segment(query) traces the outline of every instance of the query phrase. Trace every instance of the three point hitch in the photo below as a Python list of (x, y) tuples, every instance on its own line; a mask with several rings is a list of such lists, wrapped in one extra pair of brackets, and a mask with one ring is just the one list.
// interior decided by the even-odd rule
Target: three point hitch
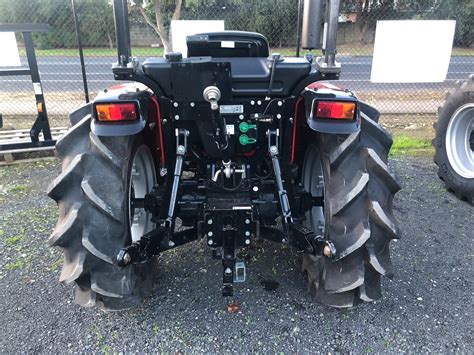
[[(237, 193), (225, 193), (217, 188), (214, 180), (207, 184), (200, 185), (201, 189), (194, 187), (193, 193), (204, 190), (204, 195), (193, 200), (189, 196), (185, 198), (185, 187), (181, 181), (184, 161), (188, 146), (189, 131), (180, 128), (176, 133), (176, 157), (173, 176), (169, 178), (165, 189), (169, 191), (163, 201), (158, 202), (160, 216), (152, 219), (158, 225), (155, 229), (142, 236), (139, 240), (121, 249), (117, 257), (118, 265), (123, 267), (135, 263), (144, 262), (164, 251), (171, 249), (202, 237), (206, 237), (208, 246), (213, 250), (213, 256), (222, 259), (223, 296), (233, 296), (233, 283), (245, 281), (245, 264), (236, 259), (236, 250), (251, 245), (253, 238), (262, 238), (288, 245), (298, 250), (331, 258), (336, 255), (335, 246), (321, 235), (315, 233), (295, 220), (290, 207), (290, 200), (284, 184), (280, 162), (278, 142), (278, 130), (267, 130), (268, 152), (272, 165), (274, 180), (269, 192), (277, 198), (269, 204), (279, 205), (282, 226), (266, 225), (259, 217), (263, 205), (268, 202), (262, 197), (264, 188), (261, 181), (248, 179), (244, 167), (240, 178), (249, 180), (245, 188)], [(190, 228), (175, 232), (176, 205), (182, 207), (187, 204), (196, 206), (197, 224)], [(323, 204), (321, 200), (314, 199), (309, 202), (311, 206)], [(148, 208), (146, 202), (138, 201), (133, 205)], [(226, 173), (221, 179), (227, 179)]]

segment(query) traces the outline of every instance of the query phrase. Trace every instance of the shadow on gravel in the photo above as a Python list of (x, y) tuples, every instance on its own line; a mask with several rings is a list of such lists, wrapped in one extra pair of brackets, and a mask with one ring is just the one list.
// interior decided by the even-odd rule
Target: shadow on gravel
[(472, 266), (473, 208), (445, 192), (436, 175), (434, 166), (428, 158), (397, 158), (391, 162), (404, 185), (395, 202), (395, 212), (403, 232), (402, 240), (392, 243), (392, 256), (395, 272), (393, 280), (385, 279), (383, 283), (384, 296), (382, 300), (350, 310), (340, 310), (323, 307), (311, 302), (300, 271), (301, 256), (289, 249), (265, 241), (244, 251), (247, 264), (248, 282), (237, 285), (235, 299), (240, 307), (240, 312), (233, 314), (227, 312), (227, 301), (220, 296), (220, 261), (211, 259), (205, 243), (197, 242), (166, 253), (161, 258), (157, 292), (138, 309), (112, 313), (80, 308), (72, 303), (72, 286), (58, 284), (62, 252), (47, 247), (47, 239), (56, 222), (57, 213), (55, 204), (44, 195), (45, 187), (59, 172), (58, 161), (0, 168), (0, 274), (2, 326), (0, 332), (0, 352), (30, 351), (35, 352), (92, 351), (115, 352), (148, 351), (185, 352), (263, 352), (273, 351), (294, 352), (337, 352), (434, 351), (438, 352), (459, 351), (469, 352), (473, 345), (472, 287), (473, 275)]

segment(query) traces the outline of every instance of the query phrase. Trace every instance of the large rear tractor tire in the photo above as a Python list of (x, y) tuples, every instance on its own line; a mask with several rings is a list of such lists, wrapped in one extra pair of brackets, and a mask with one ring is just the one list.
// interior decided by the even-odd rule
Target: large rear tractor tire
[(57, 142), (56, 147), (58, 154), (62, 161), (62, 173), (50, 185), (48, 195), (57, 201), (59, 209), (59, 219), (49, 241), (52, 246), (62, 247), (64, 254), (64, 262), (59, 281), (67, 283), (75, 283), (75, 302), (83, 306), (96, 306), (109, 310), (125, 309), (140, 305), (144, 297), (152, 292), (157, 259), (120, 269), (116, 264), (116, 255), (122, 247), (154, 228), (146, 211), (133, 209), (130, 202), (133, 197), (142, 197), (151, 190), (156, 181), (155, 168), (152, 156), (141, 135), (120, 137), (98, 137), (90, 131), (90, 118), (85, 118), (76, 125)]
[(474, 75), (471, 75), (469, 79), (463, 83), (459, 83), (454, 91), (447, 94), (444, 105), (439, 110), (438, 120), (435, 126), (436, 130), (436, 134), (433, 144), (435, 151), (434, 161), (438, 167), (438, 175), (444, 182), (448, 190), (454, 193), (457, 197), (474, 205)]
[(355, 306), (363, 301), (368, 302), (381, 298), (381, 276), (392, 276), (392, 266), (389, 253), (389, 241), (398, 238), (399, 232), (392, 211), (392, 202), (394, 194), (401, 188), (387, 166), (388, 154), (392, 141), (390, 135), (374, 121), (362, 113), (362, 124), (361, 131), (347, 135), (318, 134), (318, 145), (311, 145), (306, 153), (302, 173), (302, 182), (306, 190), (314, 196), (323, 196), (325, 203), (324, 207), (314, 207), (307, 214), (306, 225), (315, 231), (323, 234), (334, 243), (337, 251), (334, 259), (308, 254), (303, 255), (302, 269), (307, 279), (309, 291), (314, 300), (323, 304), (341, 308)]

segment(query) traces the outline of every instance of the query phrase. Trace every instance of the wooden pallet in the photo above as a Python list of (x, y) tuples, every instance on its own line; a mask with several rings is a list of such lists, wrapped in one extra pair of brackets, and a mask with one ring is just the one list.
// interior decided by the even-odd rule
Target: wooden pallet
[[(0, 151), (0, 165), (8, 165), (20, 162), (25, 162), (36, 161), (42, 159), (52, 159), (51, 153), (55, 151), (55, 146), (49, 146), (47, 147), (37, 147), (14, 149), (4, 151)], [(24, 143), (31, 142), (29, 131), (27, 128), (22, 130), (0, 130), (0, 145), (5, 144)], [(67, 132), (68, 127), (55, 127), (51, 129), (52, 140), (58, 140), (63, 134)], [(44, 138), (42, 132), (38, 137), (41, 142)], [(34, 154), (36, 157), (31, 158), (32, 153), (39, 153), (40, 154)]]

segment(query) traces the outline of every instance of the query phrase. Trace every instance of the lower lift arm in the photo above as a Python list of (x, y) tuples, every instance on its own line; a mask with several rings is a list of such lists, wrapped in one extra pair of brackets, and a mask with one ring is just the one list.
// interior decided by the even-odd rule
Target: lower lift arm
[(283, 226), (283, 230), (276, 228), (264, 226), (261, 227), (261, 233), (265, 238), (276, 242), (289, 244), (299, 250), (322, 255), (329, 257), (334, 257), (337, 252), (333, 243), (327, 240), (321, 235), (317, 235), (310, 229), (300, 224), (295, 222), (292, 216), (287, 192), (284, 188), (279, 158), (278, 139), (278, 131), (272, 130), (267, 131), (268, 144), (268, 148), (271, 159), (275, 177), (277, 190), (283, 219), (282, 222)]
[(169, 205), (166, 218), (160, 221), (155, 229), (141, 237), (140, 240), (133, 242), (132, 244), (121, 249), (117, 256), (117, 261), (119, 266), (126, 266), (132, 263), (143, 262), (163, 251), (184, 244), (193, 239), (197, 239), (197, 234), (195, 228), (188, 229), (180, 232), (174, 233), (175, 211), (177, 200), (179, 186), (181, 178), (184, 159), (187, 149), (187, 137), (189, 134), (188, 130), (180, 129), (177, 133), (176, 159), (173, 178), (169, 200), (163, 206)]

